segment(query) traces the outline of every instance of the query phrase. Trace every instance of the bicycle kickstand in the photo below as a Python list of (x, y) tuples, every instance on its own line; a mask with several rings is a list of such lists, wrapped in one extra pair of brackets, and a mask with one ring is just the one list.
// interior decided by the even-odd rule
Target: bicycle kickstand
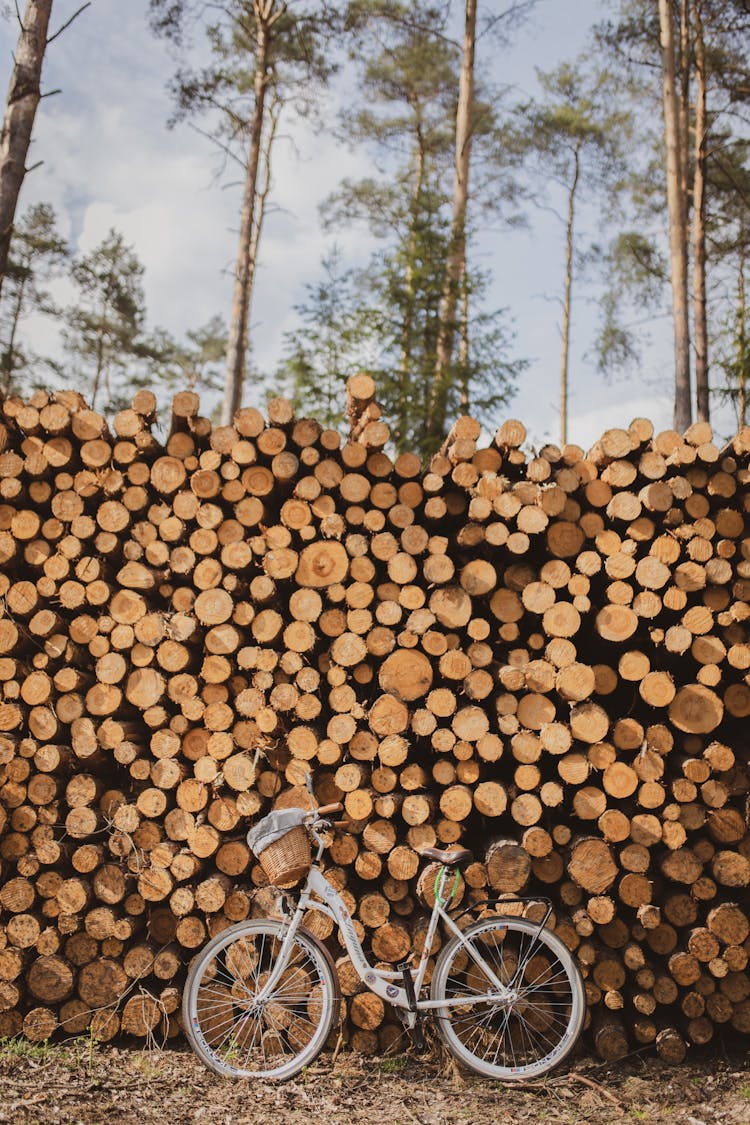
[(414, 1046), (418, 1053), (425, 1051), (427, 1047), (417, 1013), (417, 1005), (413, 979), (409, 962), (407, 961), (398, 966), (402, 973), (403, 983), (409, 1004), (408, 1008), (403, 1017), (403, 1022), (410, 1032)]

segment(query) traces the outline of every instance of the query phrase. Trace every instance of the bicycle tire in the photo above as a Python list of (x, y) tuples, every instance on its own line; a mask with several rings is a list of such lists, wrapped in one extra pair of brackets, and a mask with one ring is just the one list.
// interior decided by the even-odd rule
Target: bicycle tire
[(281, 948), (284, 926), (271, 919), (246, 920), (226, 929), (204, 947), (192, 963), (185, 986), (182, 1010), (184, 1028), (192, 1049), (207, 1067), (224, 1076), (287, 1080), (309, 1065), (323, 1049), (338, 1012), (335, 968), (327, 951), (314, 936), (301, 928), (297, 930), (286, 966), (273, 992), (259, 1006), (254, 1000), (276, 963)]
[(537, 923), (523, 918), (493, 916), (470, 925), (462, 936), (475, 947), (498, 978), (514, 991), (511, 999), (498, 1003), (482, 1001), (470, 1006), (450, 1003), (462, 998), (494, 991), (486, 973), (471, 959), (459, 937), (454, 937), (439, 954), (431, 984), (431, 999), (445, 1002), (445, 1007), (436, 1009), (437, 1027), (446, 1046), (461, 1064), (484, 1077), (508, 1081), (522, 1081), (536, 1078), (559, 1066), (574, 1048), (582, 1030), (586, 1008), (584, 982), (572, 956), (560, 938), (545, 928), (540, 931)]

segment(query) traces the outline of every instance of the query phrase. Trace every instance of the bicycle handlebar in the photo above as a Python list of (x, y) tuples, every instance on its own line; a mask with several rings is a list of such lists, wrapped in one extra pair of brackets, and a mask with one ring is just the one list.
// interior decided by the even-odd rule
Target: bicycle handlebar
[(343, 805), (340, 803), (333, 803), (328, 805), (322, 806), (315, 810), (314, 811), (316, 817), (324, 816), (333, 813), (343, 811)]

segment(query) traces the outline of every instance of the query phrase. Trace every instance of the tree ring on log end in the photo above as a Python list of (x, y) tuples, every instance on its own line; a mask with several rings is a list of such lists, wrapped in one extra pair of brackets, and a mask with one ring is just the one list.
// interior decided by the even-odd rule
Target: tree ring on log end
[(598, 895), (607, 891), (620, 871), (613, 858), (610, 847), (603, 841), (595, 838), (588, 838), (577, 841), (573, 848), (571, 857), (568, 864), (568, 872), (572, 880), (578, 885), (591, 894)]
[(433, 681), (433, 673), (430, 661), (423, 653), (412, 649), (396, 649), (384, 662), (379, 673), (379, 683), (384, 692), (390, 693), (402, 700), (408, 702), (423, 697), (429, 690)]
[(407, 729), (409, 718), (409, 711), (403, 702), (390, 693), (381, 696), (374, 702), (369, 714), (369, 726), (374, 733), (382, 737), (392, 734), (398, 734)]
[(314, 587), (325, 587), (339, 583), (346, 577), (349, 565), (349, 557), (343, 544), (337, 542), (325, 541), (309, 544), (301, 553), (295, 577), (296, 582), (299, 586)]
[(678, 691), (669, 708), (669, 718), (673, 725), (683, 732), (694, 734), (703, 734), (714, 730), (721, 722), (724, 710), (723, 702), (714, 691), (698, 683), (685, 686)]
[(597, 614), (595, 626), (598, 634), (605, 640), (613, 641), (617, 643), (627, 640), (636, 631), (638, 624), (637, 615), (628, 606), (612, 604), (606, 606)]

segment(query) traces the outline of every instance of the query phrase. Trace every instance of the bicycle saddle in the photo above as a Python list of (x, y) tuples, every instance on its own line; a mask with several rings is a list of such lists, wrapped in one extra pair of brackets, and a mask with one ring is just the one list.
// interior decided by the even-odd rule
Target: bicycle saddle
[(451, 869), (460, 868), (471, 862), (474, 859), (472, 853), (466, 849), (459, 849), (448, 851), (443, 851), (430, 847), (423, 847), (417, 850), (422, 857), (435, 861)]

